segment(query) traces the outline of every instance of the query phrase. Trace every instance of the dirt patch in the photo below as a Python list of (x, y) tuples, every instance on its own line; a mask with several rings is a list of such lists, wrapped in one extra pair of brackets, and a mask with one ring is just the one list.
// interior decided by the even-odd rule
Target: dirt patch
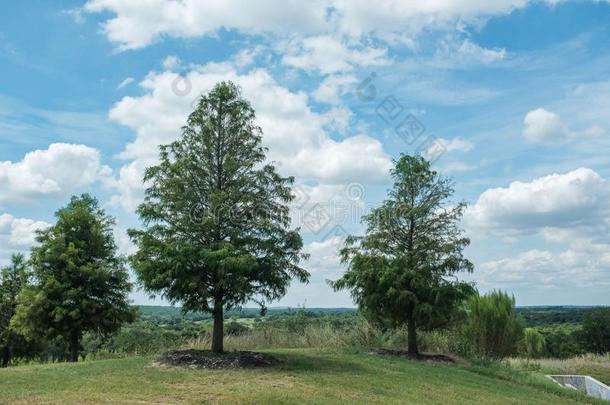
[(278, 359), (268, 354), (255, 352), (243, 351), (234, 351), (218, 354), (208, 350), (191, 350), (176, 350), (167, 352), (158, 358), (155, 365), (178, 366), (182, 366), (194, 368), (211, 369), (229, 369), (250, 368), (267, 367), (279, 363)]
[(456, 363), (455, 359), (445, 355), (435, 354), (425, 354), (421, 353), (417, 355), (410, 354), (406, 351), (394, 350), (387, 349), (383, 349), (378, 353), (388, 355), (403, 357), (412, 360), (432, 363), (436, 363), (451, 364)]

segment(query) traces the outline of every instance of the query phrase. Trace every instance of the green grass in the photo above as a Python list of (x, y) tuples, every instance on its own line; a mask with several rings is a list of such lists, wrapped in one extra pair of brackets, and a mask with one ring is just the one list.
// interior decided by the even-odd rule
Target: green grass
[(500, 404), (574, 404), (589, 401), (586, 397), (557, 387), (542, 380), (509, 378), (490, 368), (488, 373), (481, 373), (479, 368), (463, 365), (445, 365), (420, 363), (394, 357), (363, 353), (359, 354), (313, 349), (286, 349), (268, 351), (281, 359), (283, 364), (268, 369), (248, 370), (214, 371), (177, 368), (153, 367), (151, 359), (139, 357), (84, 362), (76, 364), (54, 364), (23, 366), (0, 370), (0, 401), (15, 403), (137, 403), (320, 403), (407, 403), (428, 404), (445, 403)]

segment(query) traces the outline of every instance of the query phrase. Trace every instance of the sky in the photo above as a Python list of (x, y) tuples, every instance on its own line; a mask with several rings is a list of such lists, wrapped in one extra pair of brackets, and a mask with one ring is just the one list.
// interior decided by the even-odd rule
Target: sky
[[(125, 231), (142, 225), (134, 212), (143, 197), (142, 171), (157, 162), (158, 146), (176, 139), (196, 99), (222, 80), (234, 81), (254, 107), (268, 154), (282, 175), (296, 177), (293, 226), (300, 227), (310, 260), (303, 265), (312, 274), (309, 284), (293, 283), (285, 297), (271, 306), (337, 307), (354, 305), (347, 292), (333, 292), (325, 281), (338, 279), (345, 269), (336, 254), (347, 234), (363, 234), (360, 216), (381, 202), (391, 184), (392, 161), (403, 153), (424, 155), (441, 174), (454, 178), (455, 192), (452, 201), (469, 203), (461, 224), (472, 243), (464, 253), (476, 265), (473, 273), (460, 276), (475, 283), (482, 293), (498, 288), (514, 294), (518, 305), (610, 305), (610, 1), (463, 0), (459, 1), (259, 0), (255, 7), (249, 0), (128, 0), (34, 1), (4, 3), (0, 15), (0, 265), (7, 264), (12, 252), (27, 252), (34, 243), (35, 231), (54, 222), (54, 213), (75, 194), (91, 193), (117, 221), (115, 236), (122, 255), (135, 251)], [(136, 288), (130, 297), (135, 304), (167, 303)]]

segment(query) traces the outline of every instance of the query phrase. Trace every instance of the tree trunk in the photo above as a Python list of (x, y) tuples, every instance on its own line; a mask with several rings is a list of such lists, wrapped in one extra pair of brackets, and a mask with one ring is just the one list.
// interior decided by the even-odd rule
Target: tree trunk
[(70, 352), (68, 361), (71, 362), (77, 362), (78, 360), (79, 355), (80, 337), (80, 333), (77, 331), (72, 331), (70, 335), (69, 348)]
[(221, 300), (215, 300), (213, 312), (214, 324), (213, 323), (212, 346), (212, 351), (215, 353), (223, 353), (224, 349), (223, 344), (224, 331), (223, 326), (223, 305)]
[(3, 348), (2, 358), (0, 362), (0, 367), (4, 368), (9, 366), (11, 356), (10, 355), (10, 350), (8, 346)]
[(416, 323), (413, 315), (411, 313), (407, 318), (407, 322), (408, 344), (408, 353), (412, 355), (418, 355), (419, 353), (418, 349), (417, 340)]

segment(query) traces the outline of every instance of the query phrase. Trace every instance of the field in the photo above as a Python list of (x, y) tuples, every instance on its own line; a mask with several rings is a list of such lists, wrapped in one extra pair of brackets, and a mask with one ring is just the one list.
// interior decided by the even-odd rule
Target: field
[(129, 357), (121, 359), (89, 361), (73, 364), (66, 363), (23, 366), (0, 370), (0, 401), (14, 403), (66, 403), (81, 404), (107, 402), (122, 404), (141, 403), (303, 403), (406, 403), (429, 404), (435, 403), (532, 404), (550, 404), (601, 403), (556, 386), (540, 374), (517, 373), (506, 368), (498, 371), (496, 366), (471, 366), (464, 364), (445, 365), (424, 363), (370, 353), (354, 353), (314, 349), (284, 349), (267, 351), (282, 360), (282, 364), (263, 370), (246, 370), (214, 371), (177, 368), (155, 367), (151, 357)]

